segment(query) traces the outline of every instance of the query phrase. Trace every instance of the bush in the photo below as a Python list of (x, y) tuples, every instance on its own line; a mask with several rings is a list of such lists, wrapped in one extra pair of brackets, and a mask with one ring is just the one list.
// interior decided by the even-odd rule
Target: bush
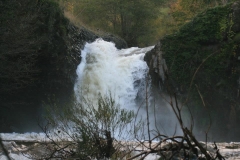
[[(72, 156), (72, 152), (67, 152), (64, 154), (58, 152), (64, 146), (72, 146), (75, 150), (73, 155), (81, 159), (86, 159), (86, 157), (97, 158), (95, 159), (110, 158), (119, 151), (118, 140), (126, 140), (134, 137), (134, 131), (136, 132), (137, 128), (140, 124), (140, 122), (132, 127), (135, 119), (135, 115), (133, 111), (128, 111), (124, 109), (121, 109), (119, 105), (115, 103), (115, 102), (111, 95), (107, 96), (103, 96), (99, 95), (98, 101), (97, 105), (92, 104), (90, 100), (83, 99), (81, 103), (75, 103), (72, 109), (69, 108), (73, 106), (71, 104), (70, 107), (65, 107), (62, 112), (55, 106), (51, 108), (50, 114), (48, 120), (49, 124), (42, 128), (46, 134), (49, 139), (59, 143), (63, 143), (65, 144), (54, 146), (60, 148), (50, 151), (51, 155), (59, 156), (59, 154), (67, 156)], [(66, 144), (66, 139), (70, 143)], [(48, 132), (53, 129), (56, 131)]]

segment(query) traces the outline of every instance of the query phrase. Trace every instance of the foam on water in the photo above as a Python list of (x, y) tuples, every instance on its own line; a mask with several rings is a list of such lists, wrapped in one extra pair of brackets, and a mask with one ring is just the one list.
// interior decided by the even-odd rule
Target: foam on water
[(46, 134), (44, 133), (39, 133), (29, 132), (27, 133), (22, 134), (20, 133), (0, 133), (0, 137), (4, 140), (11, 140), (15, 141), (13, 140), (26, 141), (24, 140), (29, 141), (34, 141), (36, 140), (43, 141), (47, 140)]

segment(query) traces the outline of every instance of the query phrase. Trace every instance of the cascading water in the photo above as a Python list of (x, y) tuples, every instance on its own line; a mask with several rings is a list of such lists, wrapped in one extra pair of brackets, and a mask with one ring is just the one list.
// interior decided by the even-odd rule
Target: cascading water
[[(98, 39), (92, 43), (87, 43), (81, 54), (82, 60), (77, 69), (77, 73), (78, 77), (74, 88), (77, 101), (81, 103), (81, 101), (87, 99), (88, 102), (97, 107), (99, 95), (104, 96), (109, 96), (109, 93), (118, 105), (119, 104), (121, 108), (137, 111), (137, 115), (146, 120), (146, 92), (148, 95), (148, 102), (152, 100), (149, 97), (151, 90), (148, 88), (152, 85), (145, 86), (150, 82), (147, 77), (148, 71), (148, 67), (145, 61), (143, 60), (145, 53), (154, 48), (153, 46), (142, 48), (133, 47), (126, 49), (118, 50), (113, 42), (107, 42), (101, 39)], [(156, 97), (151, 97), (159, 101), (154, 100), (153, 104), (148, 103), (149, 109), (148, 110), (150, 125), (151, 129), (156, 129), (157, 126), (166, 134), (172, 135), (176, 132), (176, 119), (173, 113), (171, 113), (171, 108), (162, 98)], [(148, 91), (145, 91), (147, 87)]]
[(148, 67), (144, 60), (143, 61), (144, 54), (153, 48), (153, 46), (144, 48), (140, 48), (134, 47), (127, 49), (118, 50), (115, 46), (115, 43), (107, 42), (101, 39), (97, 39), (95, 42), (86, 44), (84, 49), (81, 54), (82, 60), (77, 69), (78, 78), (74, 88), (76, 97), (78, 101), (81, 101), (81, 98), (86, 98), (95, 104), (97, 103), (98, 98), (99, 94), (104, 95), (111, 94), (116, 102), (123, 108), (133, 109), (136, 104), (136, 98), (141, 95), (145, 87), (146, 80), (145, 80), (148, 71)]

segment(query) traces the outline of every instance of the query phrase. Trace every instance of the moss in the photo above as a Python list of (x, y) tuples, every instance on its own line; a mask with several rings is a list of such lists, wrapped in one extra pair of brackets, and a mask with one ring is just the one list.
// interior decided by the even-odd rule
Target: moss
[(234, 42), (239, 43), (240, 41), (240, 33), (237, 33), (234, 37), (234, 39), (233, 37)]
[[(217, 115), (215, 118), (219, 119), (221, 117), (219, 121), (222, 122), (228, 122), (229, 107), (232, 102), (239, 103), (237, 96), (238, 85), (237, 81), (239, 77), (240, 70), (239, 72), (240, 65), (238, 61), (238, 56), (240, 56), (239, 49), (239, 33), (233, 32), (232, 27), (235, 23), (232, 18), (233, 12), (231, 8), (232, 3), (225, 6), (213, 8), (206, 11), (198, 15), (190, 22), (182, 27), (176, 34), (167, 36), (161, 39), (162, 47), (167, 64), (168, 64), (170, 76), (180, 89), (180, 93), (184, 93), (181, 98), (184, 98), (189, 90), (190, 83), (191, 83), (193, 77), (193, 85), (190, 91), (191, 93), (191, 105), (197, 113), (202, 108), (203, 104), (199, 96), (199, 91), (203, 96), (205, 103), (210, 109), (210, 111), (216, 110), (216, 113), (212, 116)], [(205, 125), (205, 120), (203, 115), (202, 125)], [(197, 90), (196, 85), (198, 86), (199, 90)]]
[(222, 72), (228, 65), (225, 61), (231, 57), (231, 53), (230, 55), (229, 52), (233, 44), (227, 40), (231, 38), (224, 36), (230, 32), (228, 30), (232, 24), (228, 21), (229, 17), (228, 16), (231, 12), (230, 5), (227, 6), (214, 8), (203, 13), (194, 18), (191, 22), (183, 26), (177, 34), (165, 37), (161, 40), (162, 44), (162, 50), (164, 51), (166, 60), (168, 64), (175, 63), (170, 67), (172, 77), (178, 81), (182, 84), (187, 85), (191, 80), (191, 78), (198, 67), (206, 57), (215, 52), (214, 56), (207, 61), (204, 65), (205, 70), (207, 75), (211, 74), (212, 76), (218, 72)]

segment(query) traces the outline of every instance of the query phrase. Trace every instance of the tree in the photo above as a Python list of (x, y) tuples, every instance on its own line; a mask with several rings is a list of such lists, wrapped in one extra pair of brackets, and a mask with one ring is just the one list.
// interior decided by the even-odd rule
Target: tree
[(175, 20), (175, 25), (177, 25), (179, 27), (185, 24), (191, 20), (192, 20), (193, 17), (207, 9), (212, 8), (217, 6), (226, 5), (227, 3), (235, 1), (236, 0), (177, 0), (177, 1), (171, 4), (170, 7), (171, 10), (170, 13), (173, 17)]
[(103, 30), (112, 32), (120, 36), (126, 40), (130, 46), (135, 46), (140, 44), (141, 38), (153, 32), (151, 22), (157, 18), (158, 8), (164, 1), (148, 0), (104, 0), (100, 1), (96, 0), (81, 0), (79, 1), (74, 1), (74, 14), (78, 17), (85, 23), (89, 25)]

